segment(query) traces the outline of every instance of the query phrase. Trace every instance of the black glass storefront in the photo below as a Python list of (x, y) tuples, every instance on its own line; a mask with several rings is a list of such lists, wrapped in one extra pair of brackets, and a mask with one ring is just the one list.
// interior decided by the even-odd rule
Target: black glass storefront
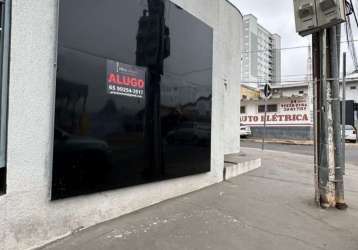
[(139, 31), (144, 28), (138, 26), (147, 9), (161, 0), (60, 0), (56, 99), (52, 188), (52, 199), (58, 199), (85, 194), (208, 172), (210, 168), (212, 73), (213, 32), (210, 27), (184, 10), (168, 1), (164, 1), (164, 20), (170, 39), (170, 46), (165, 48), (171, 53), (163, 62), (163, 74), (158, 74), (158, 71), (139, 63), (138, 52), (140, 46)]
[(6, 191), (6, 168), (4, 167), (2, 168), (0, 168), (0, 195), (5, 193)]

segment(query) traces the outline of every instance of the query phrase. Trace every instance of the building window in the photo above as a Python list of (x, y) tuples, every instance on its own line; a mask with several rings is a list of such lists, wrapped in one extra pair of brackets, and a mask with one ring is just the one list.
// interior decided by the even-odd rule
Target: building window
[(6, 160), (5, 156), (6, 150), (6, 142), (7, 120), (7, 105), (8, 83), (8, 73), (9, 51), (9, 37), (10, 27), (9, 29), (10, 21), (10, 0), (0, 0), (0, 195), (6, 193)]
[[(278, 105), (276, 104), (269, 104), (271, 105), (267, 105), (267, 112), (277, 112), (278, 110)], [(258, 108), (258, 113), (264, 113), (265, 111), (265, 105), (259, 105)]]
[(240, 112), (241, 114), (245, 114), (246, 112), (246, 106), (241, 106), (240, 108)]
[(352, 90), (356, 90), (358, 88), (355, 86), (351, 86), (350, 89)]
[(301, 90), (300, 89), (299, 94), (303, 95), (301, 94), (304, 94), (304, 92), (305, 91)]

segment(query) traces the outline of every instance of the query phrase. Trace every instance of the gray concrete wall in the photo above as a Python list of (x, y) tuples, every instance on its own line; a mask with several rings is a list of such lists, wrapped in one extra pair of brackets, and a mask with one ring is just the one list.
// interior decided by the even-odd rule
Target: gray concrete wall
[[(266, 136), (269, 139), (279, 139), (298, 140), (312, 140), (313, 138), (313, 128), (311, 127), (306, 127), (282, 126), (279, 126), (275, 127), (267, 127)], [(251, 127), (252, 135), (252, 136), (256, 138), (260, 138), (264, 135), (264, 131), (263, 127)]]
[[(229, 114), (239, 115), (239, 91), (236, 96), (228, 91), (237, 91), (240, 77), (240, 59), (231, 57), (238, 54), (240, 50), (239, 40), (242, 22), (242, 15), (224, 0), (177, 0), (173, 1), (214, 28), (213, 96), (212, 139), (212, 154), (211, 165), (212, 169), (211, 173), (167, 181), (52, 202), (50, 200), (52, 157), (52, 141), (55, 93), (57, 17), (57, 0), (13, 0), (10, 74), (7, 161), (8, 173), (7, 194), (0, 197), (0, 250), (26, 249), (40, 245), (78, 230), (131, 212), (167, 199), (187, 193), (221, 181), (223, 177), (224, 153), (239, 150), (239, 141), (230, 141), (229, 136), (238, 135), (236, 128), (225, 127), (225, 122), (234, 122), (240, 119), (235, 117), (225, 118)], [(224, 79), (228, 80), (228, 89), (225, 89)], [(227, 142), (231, 142), (230, 148), (225, 146)]]

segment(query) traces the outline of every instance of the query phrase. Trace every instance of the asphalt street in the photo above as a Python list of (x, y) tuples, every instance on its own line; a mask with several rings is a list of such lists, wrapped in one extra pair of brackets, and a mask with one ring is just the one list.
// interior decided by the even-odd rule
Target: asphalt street
[[(307, 155), (311, 155), (313, 156), (314, 151), (314, 147), (311, 145), (292, 145), (272, 143), (269, 143), (265, 145), (265, 149), (270, 150), (276, 151), (293, 153)], [(352, 164), (358, 164), (358, 144), (348, 143), (346, 145), (346, 162)], [(241, 141), (241, 145), (242, 147), (253, 148), (261, 148), (263, 144), (259, 143), (250, 141), (243, 140)]]

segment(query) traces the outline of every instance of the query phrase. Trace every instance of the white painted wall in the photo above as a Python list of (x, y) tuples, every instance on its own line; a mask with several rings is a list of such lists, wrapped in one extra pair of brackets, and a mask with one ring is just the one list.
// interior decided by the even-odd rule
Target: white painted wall
[[(282, 95), (285, 97), (289, 97), (296, 96), (294, 97), (308, 95), (308, 86), (301, 86), (303, 87), (289, 88), (282, 89)], [(300, 90), (301, 91), (305, 92), (302, 94), (300, 94)]]
[(243, 37), (243, 20), (241, 16), (237, 14), (237, 10), (233, 8), (224, 1), (220, 1), (220, 14), (219, 18), (220, 22), (220, 33), (225, 34), (225, 35), (221, 37), (219, 45), (222, 51), (221, 58), (221, 71), (225, 73), (224, 78), (221, 82), (224, 86), (224, 105), (225, 109), (224, 118), (224, 153), (227, 154), (236, 153), (240, 151), (240, 98), (241, 60)]
[[(240, 67), (240, 59), (239, 55), (242, 25), (242, 15), (225, 0), (177, 0), (173, 1), (214, 28), (213, 98), (212, 143), (212, 171), (206, 174), (90, 195), (53, 202), (50, 202), (50, 187), (52, 160), (52, 139), (55, 91), (57, 17), (57, 0), (13, 0), (10, 72), (7, 161), (8, 173), (8, 193), (0, 198), (0, 250), (25, 249), (40, 245), (65, 235), (79, 228), (86, 227), (102, 222), (179, 195), (184, 194), (221, 181), (223, 176), (224, 153), (239, 151), (239, 136), (231, 141), (232, 132), (237, 136), (239, 127), (226, 126), (239, 121), (240, 95), (239, 91)], [(228, 79), (228, 89), (225, 89), (224, 79)]]
[[(267, 101), (268, 105), (272, 104), (277, 105), (277, 112), (267, 112), (267, 125), (280, 125), (282, 126), (289, 125), (302, 126), (300, 125), (308, 126), (314, 125), (311, 119), (311, 111), (308, 97), (296, 97), (294, 98), (273, 98)], [(246, 110), (245, 114), (241, 114), (241, 123), (252, 126), (262, 126), (263, 124), (264, 113), (258, 113), (258, 106), (265, 104), (264, 100), (248, 100), (242, 102), (242, 106), (245, 106)], [(300, 116), (297, 118), (293, 118), (293, 116)], [(254, 118), (259, 118), (255, 122)]]
[(354, 100), (357, 104), (358, 102), (358, 81), (354, 81), (350, 82), (347, 82), (346, 87), (346, 100)]

